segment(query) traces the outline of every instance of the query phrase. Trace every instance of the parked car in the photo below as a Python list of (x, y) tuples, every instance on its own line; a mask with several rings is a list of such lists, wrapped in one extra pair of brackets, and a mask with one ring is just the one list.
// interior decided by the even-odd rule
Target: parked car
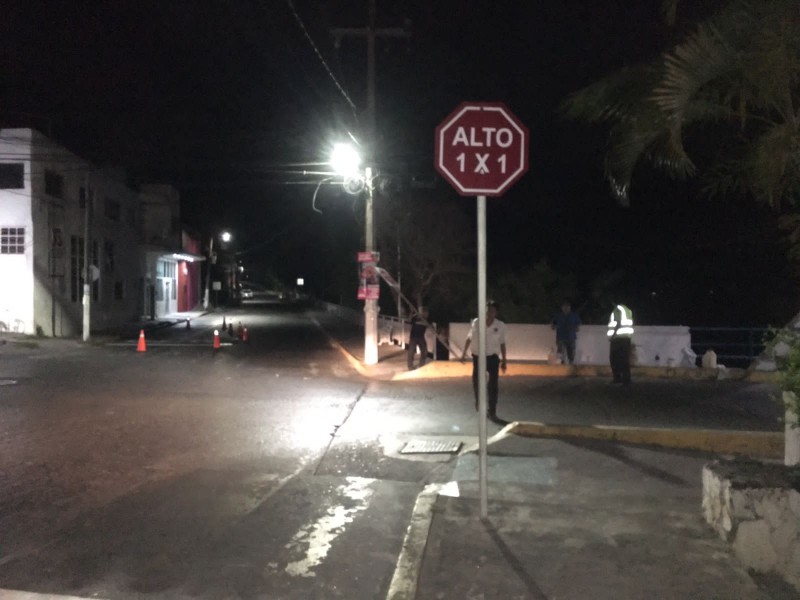
[(244, 299), (252, 299), (254, 296), (253, 290), (247, 288), (243, 288), (242, 290), (241, 288), (241, 298)]

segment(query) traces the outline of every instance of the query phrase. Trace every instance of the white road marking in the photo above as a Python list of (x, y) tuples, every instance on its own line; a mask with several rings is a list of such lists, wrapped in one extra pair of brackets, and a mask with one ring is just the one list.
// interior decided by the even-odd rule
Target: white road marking
[(306, 525), (297, 531), (286, 547), (291, 551), (297, 551), (306, 545), (305, 558), (286, 564), (285, 570), (289, 575), (304, 577), (315, 577), (313, 569), (324, 561), (335, 539), (344, 532), (345, 526), (353, 521), (356, 514), (367, 509), (374, 491), (368, 487), (376, 480), (367, 478), (347, 477), (348, 484), (340, 486), (337, 491), (357, 503), (347, 508), (340, 505), (328, 508), (326, 514), (315, 522)]

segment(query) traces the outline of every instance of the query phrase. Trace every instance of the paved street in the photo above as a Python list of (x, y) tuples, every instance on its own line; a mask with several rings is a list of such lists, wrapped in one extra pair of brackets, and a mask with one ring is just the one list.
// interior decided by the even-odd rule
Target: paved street
[[(449, 455), (400, 455), (406, 441), (419, 438), (475, 443), (477, 430), (470, 380), (371, 381), (355, 372), (320, 327), (346, 338), (346, 327), (326, 315), (294, 306), (251, 304), (223, 316), (248, 327), (248, 343), (222, 333), (223, 348), (212, 351), (213, 328), (221, 326), (222, 312), (194, 319), (189, 329), (179, 325), (147, 332), (147, 353), (136, 353), (134, 336), (125, 344), (84, 345), (62, 339), (0, 345), (0, 560), (0, 589), (101, 598), (385, 598), (419, 493), (430, 483), (447, 484), (464, 462)], [(779, 426), (767, 383), (642, 380), (623, 390), (602, 379), (521, 377), (502, 380), (500, 414), (508, 420), (776, 430)], [(436, 598), (448, 570), (430, 571), (429, 564), (422, 581)], [(571, 457), (570, 481), (581, 482), (581, 460)], [(695, 486), (680, 493), (692, 505)], [(695, 468), (704, 457), (681, 462)], [(501, 429), (490, 423), (490, 435)]]

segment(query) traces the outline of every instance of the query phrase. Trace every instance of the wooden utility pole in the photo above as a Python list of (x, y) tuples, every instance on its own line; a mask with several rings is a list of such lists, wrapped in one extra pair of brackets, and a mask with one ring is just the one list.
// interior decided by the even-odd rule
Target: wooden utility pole
[[(368, 144), (375, 144), (376, 120), (375, 78), (376, 68), (375, 46), (377, 38), (410, 38), (410, 33), (406, 28), (398, 27), (377, 28), (376, 23), (376, 0), (368, 0), (368, 26), (361, 28), (333, 28), (330, 33), (334, 37), (337, 48), (340, 44), (343, 37), (354, 37), (366, 39), (367, 45), (367, 106), (365, 115), (366, 125), (366, 140)], [(371, 146), (369, 151), (374, 151)]]
[[(367, 98), (366, 123), (366, 144), (367, 153), (365, 173), (367, 196), (365, 210), (365, 250), (370, 253), (375, 251), (373, 206), (374, 190), (373, 183), (374, 169), (373, 171), (376, 133), (375, 64), (375, 42), (378, 37), (402, 38), (410, 35), (405, 28), (376, 28), (376, 0), (368, 0), (368, 25), (364, 28), (338, 28), (330, 30), (338, 47), (343, 37), (364, 37), (367, 42)], [(365, 299), (365, 363), (370, 365), (378, 363), (378, 299)]]

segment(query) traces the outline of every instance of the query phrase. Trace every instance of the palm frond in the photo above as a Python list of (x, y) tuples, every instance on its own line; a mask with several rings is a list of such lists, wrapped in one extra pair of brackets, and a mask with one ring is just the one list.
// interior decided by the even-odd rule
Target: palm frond
[(634, 67), (626, 67), (570, 95), (560, 107), (560, 112), (567, 118), (592, 122), (611, 122), (627, 120), (649, 94), (652, 87), (659, 79), (660, 73), (654, 65), (641, 65)]
[(629, 190), (633, 173), (639, 161), (646, 157), (662, 135), (661, 123), (642, 116), (639, 119), (624, 123), (619, 123), (611, 129), (609, 136), (609, 143), (605, 157), (605, 174), (614, 195), (620, 204), (626, 207), (630, 205)]
[(664, 56), (664, 74), (661, 82), (653, 91), (652, 98), (658, 107), (663, 110), (669, 119), (681, 124), (690, 104), (700, 90), (709, 83), (733, 71), (736, 66), (736, 54), (723, 37), (710, 25), (699, 27), (695, 33)]
[(739, 196), (748, 192), (749, 186), (745, 172), (744, 161), (739, 157), (718, 162), (704, 172), (701, 181), (702, 185), (701, 190), (706, 197), (724, 200), (731, 196)]
[(778, 225), (780, 229), (787, 232), (787, 239), (789, 243), (789, 250), (788, 252), (789, 258), (796, 262), (800, 262), (800, 214), (795, 212), (781, 216), (778, 220)]
[(660, 136), (651, 146), (648, 152), (647, 157), (655, 166), (671, 175), (682, 179), (694, 175), (696, 168), (693, 162), (685, 151), (682, 140), (682, 128), (673, 125), (670, 129), (668, 134)]
[(800, 134), (792, 123), (775, 124), (753, 141), (748, 159), (747, 174), (750, 180), (750, 186), (756, 197), (774, 208), (779, 209), (800, 191)]
[(671, 26), (675, 24), (677, 19), (677, 10), (678, 0), (663, 0), (661, 4), (661, 11), (665, 21), (667, 25)]
[(792, 94), (797, 92), (797, 87), (800, 82), (800, 16), (776, 23), (770, 17), (753, 34), (746, 52), (743, 56), (745, 83), (751, 91), (751, 102), (754, 108), (775, 113), (783, 120), (791, 119), (794, 108), (792, 102)]

